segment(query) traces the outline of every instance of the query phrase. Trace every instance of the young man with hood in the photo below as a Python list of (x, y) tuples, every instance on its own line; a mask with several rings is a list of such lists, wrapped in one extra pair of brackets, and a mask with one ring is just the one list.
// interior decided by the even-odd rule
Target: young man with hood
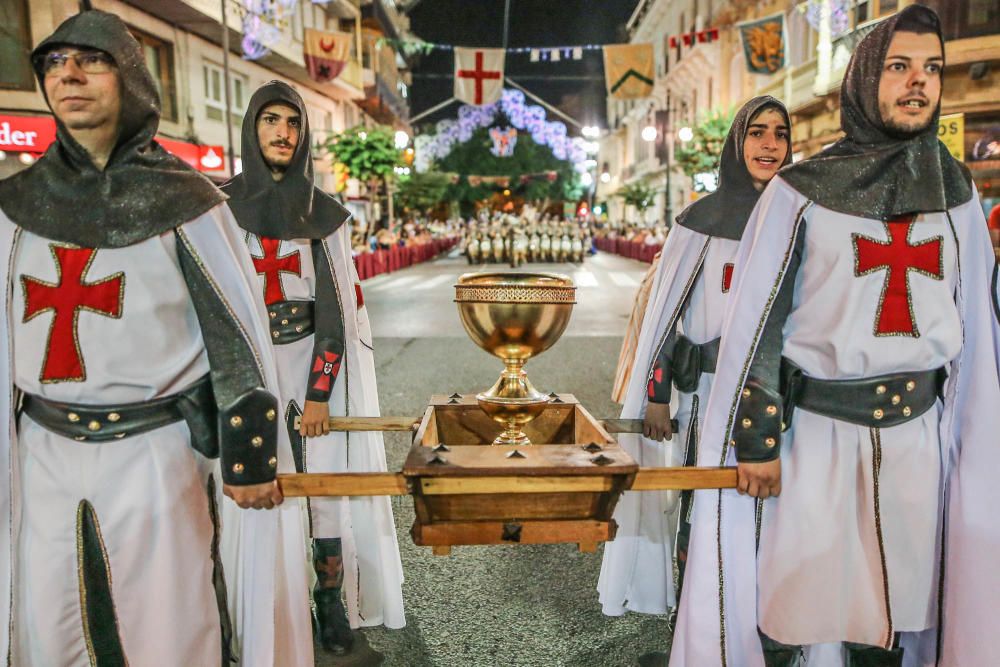
[[(376, 432), (329, 432), (329, 414), (377, 416), (379, 411), (370, 329), (360, 284), (352, 259), (348, 210), (314, 185), (310, 135), (306, 106), (298, 93), (284, 82), (273, 81), (259, 88), (251, 98), (242, 129), (243, 172), (223, 186), (256, 270), (277, 366), (282, 416), (290, 437), (297, 469), (302, 472), (375, 472), (387, 470), (382, 435)], [(313, 593), (321, 642), (329, 650), (342, 655), (352, 648), (352, 627), (383, 625), (398, 629), (405, 624), (401, 593), (402, 569), (390, 503), (387, 497), (313, 498), (307, 501), (316, 583)], [(346, 579), (347, 611), (340, 596)], [(299, 429), (294, 427), (295, 418), (301, 418)]]
[(738, 465), (738, 490), (696, 492), (689, 565), (671, 657), (674, 665), (760, 665), (839, 664), (875, 666), (999, 664), (1000, 648), (995, 624), (1000, 575), (995, 562), (1000, 526), (995, 516), (1000, 497), (992, 472), (1000, 468), (1000, 373), (1000, 327), (991, 304), (994, 261), (982, 209), (969, 174), (936, 138), (944, 63), (940, 23), (932, 10), (913, 4), (878, 24), (859, 44), (848, 67), (840, 95), (843, 138), (818, 156), (782, 170), (764, 192), (748, 225), (736, 263), (735, 287), (704, 429), (699, 465)]
[[(283, 502), (275, 473), (291, 459), (279, 446), (277, 385), (260, 306), (253, 292), (254, 275), (221, 193), (207, 180), (155, 143), (160, 100), (139, 45), (116, 15), (86, 10), (64, 22), (32, 52), (32, 64), (57, 124), (57, 140), (34, 166), (0, 183), (0, 279), (6, 298), (0, 330), (0, 409), (10, 422), (0, 435), (0, 458), (11, 463), (0, 499), (0, 651), (13, 665), (126, 664), (211, 665), (230, 660), (228, 618), (217, 547), (217, 484), (243, 508), (270, 509)], [(237, 619), (242, 630), (270, 643), (277, 623), (273, 571), (248, 569), (259, 624)], [(275, 535), (281, 511), (250, 513), (262, 539)], [(273, 558), (273, 540), (255, 547), (254, 557), (263, 563)], [(221, 456), (221, 478), (211, 460)], [(293, 580), (281, 588), (294, 596)]]
[[(643, 466), (694, 465), (705, 404), (711, 389), (739, 240), (760, 194), (781, 167), (791, 161), (789, 116), (783, 104), (771, 96), (751, 98), (736, 114), (721, 155), (719, 188), (682, 211), (664, 246), (643, 322), (621, 417), (645, 419), (642, 436), (623, 436), (623, 444)], [(686, 558), (690, 493), (656, 492), (625, 492), (614, 514), (619, 527), (615, 539), (606, 545), (598, 588), (605, 615), (621, 615), (627, 610), (661, 615), (676, 605), (673, 577), (675, 550), (682, 582)], [(678, 426), (676, 438), (672, 426), (672, 415)]]

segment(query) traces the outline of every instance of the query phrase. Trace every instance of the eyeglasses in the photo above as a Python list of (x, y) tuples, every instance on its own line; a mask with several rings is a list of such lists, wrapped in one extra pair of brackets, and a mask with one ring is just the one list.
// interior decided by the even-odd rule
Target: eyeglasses
[(51, 52), (44, 55), (41, 62), (41, 70), (46, 77), (61, 75), (70, 59), (72, 59), (78, 68), (86, 74), (103, 74), (111, 72), (114, 68), (115, 64), (110, 55), (101, 51), (83, 51), (74, 53)]

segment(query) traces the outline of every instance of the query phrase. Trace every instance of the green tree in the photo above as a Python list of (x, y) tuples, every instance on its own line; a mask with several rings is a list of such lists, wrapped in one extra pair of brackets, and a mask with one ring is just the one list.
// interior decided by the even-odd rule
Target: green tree
[(394, 167), (401, 165), (401, 153), (395, 146), (393, 133), (385, 128), (366, 128), (362, 126), (356, 126), (338, 134), (332, 135), (323, 147), (334, 156), (335, 160), (344, 164), (348, 167), (351, 176), (368, 183), (374, 179), (391, 179), (394, 175)]
[(704, 114), (693, 128), (693, 138), (689, 141), (675, 144), (675, 161), (687, 176), (692, 177), (697, 173), (718, 173), (723, 146), (734, 118), (734, 109), (726, 110), (715, 108)]
[(447, 174), (439, 172), (427, 172), (423, 173), (416, 173), (409, 177), (400, 179), (396, 196), (402, 206), (423, 212), (446, 200), (451, 183), (451, 177)]
[(654, 203), (655, 195), (655, 190), (651, 187), (642, 182), (634, 182), (626, 185), (619, 189), (614, 196), (621, 198), (625, 204), (633, 206), (642, 214)]

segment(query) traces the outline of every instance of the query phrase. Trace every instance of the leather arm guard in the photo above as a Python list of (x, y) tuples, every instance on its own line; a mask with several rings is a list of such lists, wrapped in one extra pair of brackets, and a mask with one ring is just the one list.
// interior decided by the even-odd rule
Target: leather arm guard
[(219, 436), (221, 447), (221, 465), (223, 481), (230, 485), (248, 485), (265, 483), (275, 480), (277, 469), (278, 405), (277, 399), (264, 389), (254, 389), (220, 411)]
[(784, 389), (781, 385), (782, 354), (784, 338), (783, 329), (792, 308), (795, 280), (801, 261), (804, 232), (800, 226), (793, 250), (752, 359), (745, 385), (739, 398), (732, 427), (730, 445), (736, 447), (736, 459), (741, 462), (769, 462), (779, 457), (781, 434), (785, 429)]
[(328, 402), (337, 377), (341, 368), (345, 351), (345, 331), (342, 306), (336, 284), (336, 278), (328, 257), (323, 240), (313, 240), (312, 251), (316, 276), (315, 337), (305, 400), (317, 402)]
[(764, 386), (754, 378), (749, 378), (742, 392), (732, 433), (731, 445), (736, 448), (736, 459), (741, 462), (764, 462), (771, 461), (779, 457), (783, 414), (782, 396), (776, 391)]
[(672, 395), (673, 374), (671, 357), (677, 340), (676, 323), (674, 323), (673, 328), (664, 340), (655, 357), (647, 379), (647, 396), (648, 402), (653, 403), (665, 404), (669, 403)]

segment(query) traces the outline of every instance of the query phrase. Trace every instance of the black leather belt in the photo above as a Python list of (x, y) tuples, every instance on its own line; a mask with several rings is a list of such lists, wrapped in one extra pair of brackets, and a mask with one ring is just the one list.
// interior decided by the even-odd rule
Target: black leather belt
[(782, 393), (785, 398), (784, 418), (786, 425), (791, 423), (791, 413), (795, 407), (833, 418), (868, 427), (889, 427), (905, 423), (919, 417), (933, 406), (941, 395), (947, 373), (944, 367), (931, 370), (892, 374), (854, 380), (823, 380), (807, 376), (801, 369), (787, 359), (782, 359)]
[(191, 432), (193, 447), (207, 456), (218, 456), (218, 414), (209, 377), (206, 375), (179, 393), (166, 397), (148, 401), (116, 405), (90, 405), (59, 402), (28, 393), (23, 394), (20, 411), (44, 428), (59, 435), (79, 441), (102, 442), (120, 439), (154, 430), (184, 419)]
[(695, 344), (689, 339), (684, 336), (678, 336), (671, 354), (671, 373), (674, 384), (680, 392), (689, 393), (696, 391), (703, 373), (714, 373), (717, 365), (721, 339), (717, 338), (711, 341), (701, 344)]
[(270, 329), (273, 342), (277, 345), (290, 344), (314, 334), (314, 301), (279, 301), (268, 306), (268, 310)]

